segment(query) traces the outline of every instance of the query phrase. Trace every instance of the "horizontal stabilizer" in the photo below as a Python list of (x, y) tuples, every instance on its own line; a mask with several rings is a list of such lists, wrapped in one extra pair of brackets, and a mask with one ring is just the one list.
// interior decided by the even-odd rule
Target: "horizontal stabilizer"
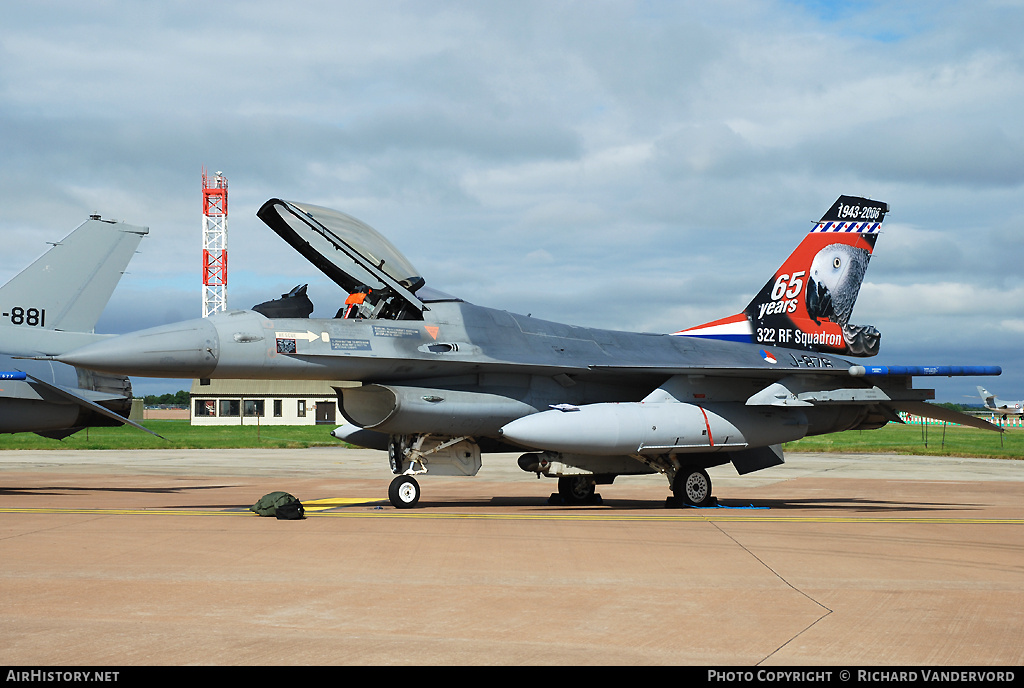
[(26, 375), (34, 383), (39, 385), (45, 389), (64, 397), (75, 403), (119, 422), (127, 424), (153, 435), (161, 439), (167, 439), (160, 435), (129, 419), (122, 416), (94, 402), (79, 395), (67, 388), (49, 383), (34, 376), (30, 375)]
[(884, 404), (893, 409), (936, 420), (988, 430), (1004, 432), (1002, 428), (983, 419), (951, 409), (922, 401), (897, 401)]

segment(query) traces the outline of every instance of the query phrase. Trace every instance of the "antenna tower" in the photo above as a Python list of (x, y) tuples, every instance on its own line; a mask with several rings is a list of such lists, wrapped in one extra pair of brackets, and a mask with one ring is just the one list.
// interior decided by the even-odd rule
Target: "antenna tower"
[(203, 186), (203, 318), (216, 312), (227, 310), (227, 197), (228, 181), (219, 170), (211, 179), (204, 166), (202, 174)]

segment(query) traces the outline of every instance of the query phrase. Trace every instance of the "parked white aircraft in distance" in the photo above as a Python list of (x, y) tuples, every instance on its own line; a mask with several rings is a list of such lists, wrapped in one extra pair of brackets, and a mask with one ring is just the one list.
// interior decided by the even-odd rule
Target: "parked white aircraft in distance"
[(1024, 401), (1002, 401), (997, 399), (997, 397), (982, 387), (978, 385), (977, 390), (983, 401), (984, 406), (986, 410), (1001, 416), (1005, 420), (1008, 415), (1020, 415), (1024, 414)]

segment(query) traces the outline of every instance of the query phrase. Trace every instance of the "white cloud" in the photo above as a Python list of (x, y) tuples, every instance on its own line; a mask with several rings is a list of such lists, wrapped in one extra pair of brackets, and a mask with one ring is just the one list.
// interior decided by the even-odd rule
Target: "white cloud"
[(1024, 315), (1024, 284), (1005, 289), (977, 284), (954, 282), (936, 282), (908, 284), (864, 282), (856, 308), (876, 318), (947, 318), (959, 316), (995, 316), (1017, 313)]

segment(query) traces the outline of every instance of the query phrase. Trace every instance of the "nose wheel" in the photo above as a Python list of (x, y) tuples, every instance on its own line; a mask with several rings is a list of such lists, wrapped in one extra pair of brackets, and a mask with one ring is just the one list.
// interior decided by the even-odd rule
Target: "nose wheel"
[(402, 475), (395, 478), (391, 483), (389, 489), (389, 498), (393, 506), (401, 509), (414, 507), (418, 503), (420, 496), (420, 488), (416, 480), (412, 476)]

